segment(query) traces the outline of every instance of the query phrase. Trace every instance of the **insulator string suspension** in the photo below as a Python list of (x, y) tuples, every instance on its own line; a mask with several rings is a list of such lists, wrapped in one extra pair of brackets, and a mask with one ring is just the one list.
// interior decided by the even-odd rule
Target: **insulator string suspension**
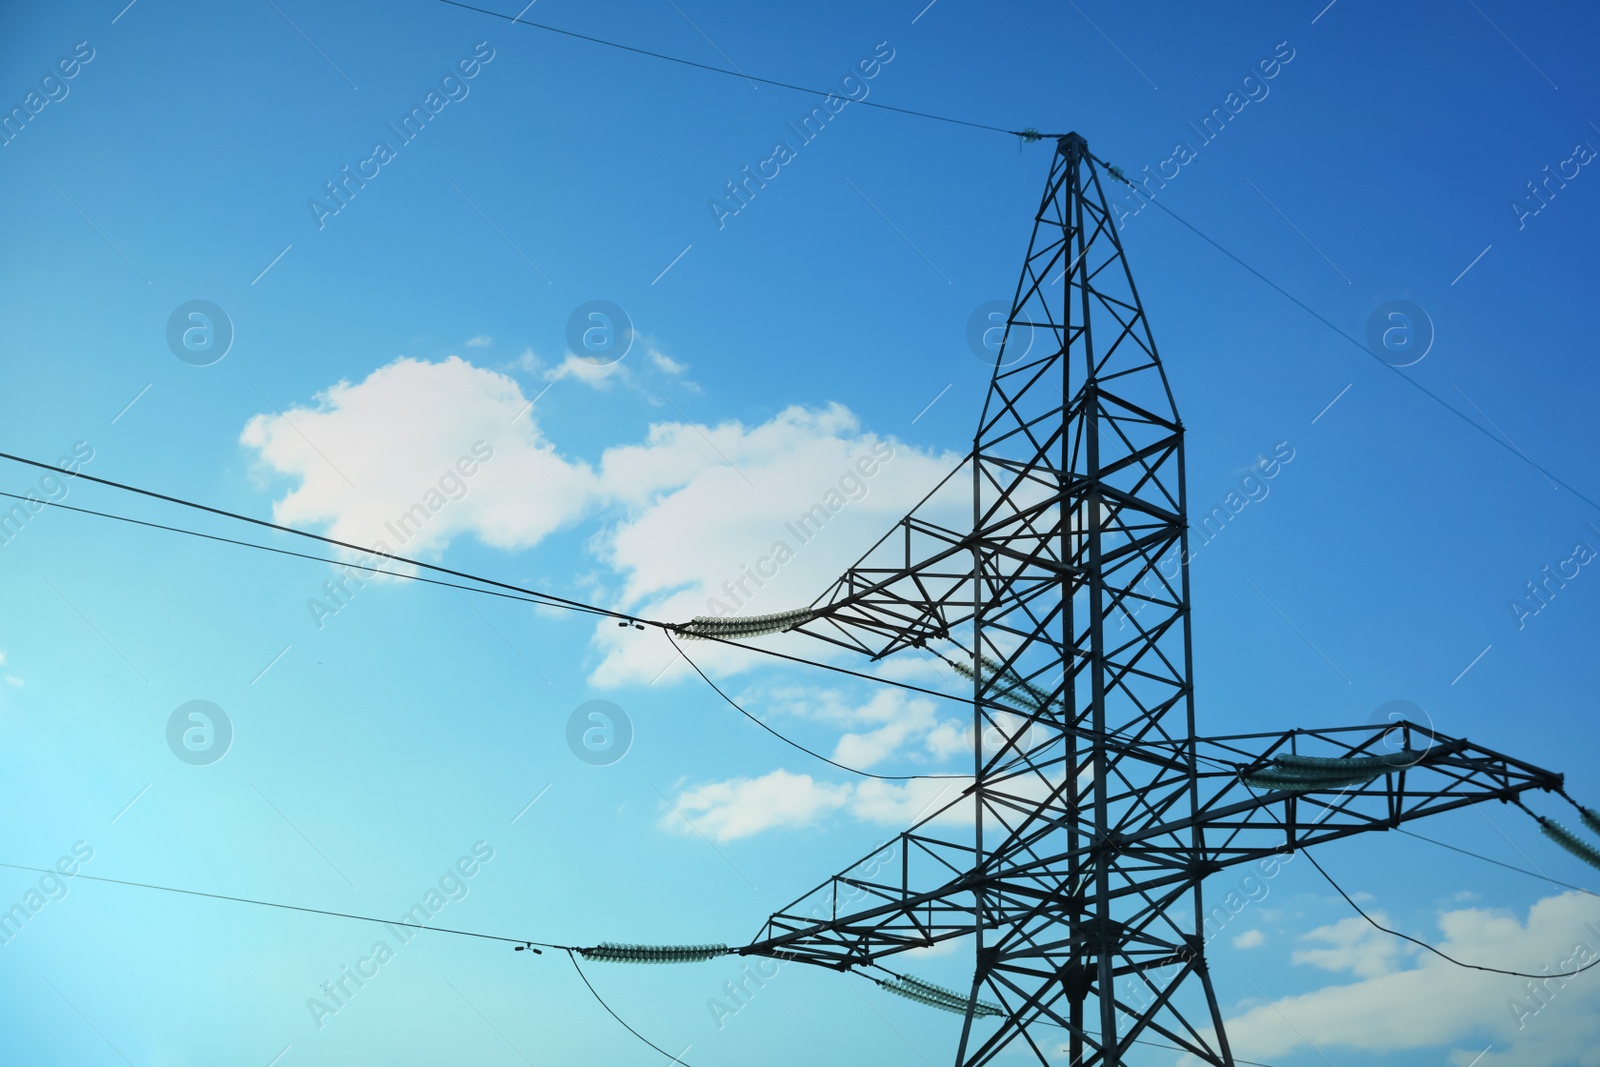
[(669, 964), (701, 962), (729, 954), (731, 950), (726, 944), (666, 945), (651, 945), (604, 942), (597, 946), (575, 949), (587, 961), (652, 964)]

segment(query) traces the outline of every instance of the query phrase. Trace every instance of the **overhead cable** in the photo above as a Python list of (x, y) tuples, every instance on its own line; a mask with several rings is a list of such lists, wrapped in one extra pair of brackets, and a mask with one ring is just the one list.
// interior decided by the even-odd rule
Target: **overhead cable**
[(1061, 135), (1043, 134), (1034, 129), (1012, 130), (997, 126), (860, 99), (841, 97), (836, 93), (752, 75), (739, 70), (719, 67), (659, 52), (523, 19), (520, 14), (515, 16), (453, 0), (439, 0), (445, 4), (527, 27), (696, 69), (820, 97), (844, 99), (860, 105), (890, 112), (1014, 136), (1030, 143)]

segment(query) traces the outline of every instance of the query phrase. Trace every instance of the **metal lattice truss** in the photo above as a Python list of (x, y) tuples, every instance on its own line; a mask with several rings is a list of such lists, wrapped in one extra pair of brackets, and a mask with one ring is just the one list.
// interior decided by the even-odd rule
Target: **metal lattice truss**
[[(1021, 1047), (1045, 1064), (1124, 1065), (1135, 1042), (1178, 1047), (1206, 1064), (1233, 1064), (1205, 960), (1204, 878), (1232, 866), (1471, 804), (1561, 786), (1552, 773), (1410, 724), (1209, 739), (1196, 735), (1191, 678), (1183, 431), (1100, 182), (1100, 171), (1081, 137), (1060, 138), (972, 452), (963, 466), (805, 612), (796, 630), (879, 658), (911, 648), (942, 657), (973, 681), (974, 766), (971, 784), (953, 783), (913, 828), (771, 918), (745, 951), (848, 970), (957, 937), (973, 936), (977, 959), (956, 1064), (981, 1064)], [(947, 505), (971, 476), (970, 524)]]

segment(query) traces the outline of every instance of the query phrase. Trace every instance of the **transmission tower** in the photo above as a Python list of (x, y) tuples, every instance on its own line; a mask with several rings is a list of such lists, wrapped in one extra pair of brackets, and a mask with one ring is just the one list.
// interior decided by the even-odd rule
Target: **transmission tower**
[[(756, 940), (736, 951), (846, 970), (881, 968), (897, 954), (971, 936), (977, 961), (969, 991), (952, 993), (912, 979), (895, 990), (964, 1013), (956, 1065), (985, 1064), (1018, 1045), (1053, 1065), (1063, 1044), (1073, 1067), (1126, 1065), (1135, 1044), (1169, 1045), (1209, 1064), (1234, 1064), (1205, 953), (1204, 879), (1228, 868), (1476, 803), (1562, 787), (1560, 776), (1410, 722), (1218, 738), (1198, 735), (1193, 704), (1183, 429), (1102, 188), (1101, 168), (1080, 136), (1060, 137), (970, 457), (971, 522), (950, 523), (947, 500), (965, 484), (948, 480), (810, 607), (765, 627), (796, 630), (879, 659), (910, 648), (943, 658), (972, 681), (974, 780), (889, 844), (771, 917)], [(684, 635), (738, 634), (738, 620), (695, 620)]]

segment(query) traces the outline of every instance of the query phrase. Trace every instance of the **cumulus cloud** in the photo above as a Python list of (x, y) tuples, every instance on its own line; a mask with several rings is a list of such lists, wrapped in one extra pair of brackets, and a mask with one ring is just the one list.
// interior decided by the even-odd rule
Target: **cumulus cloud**
[(845, 733), (836, 745), (833, 756), (836, 761), (863, 769), (870, 769), (900, 749), (905, 742), (913, 737), (929, 735), (937, 724), (932, 702), (924, 698), (906, 700), (900, 691), (884, 690), (874, 696), (871, 703), (882, 707), (881, 724), (868, 731)]
[(971, 825), (971, 801), (961, 799), (961, 791), (971, 780), (959, 777), (946, 780), (915, 780), (903, 783), (867, 780), (857, 783), (832, 784), (815, 780), (810, 776), (779, 769), (757, 778), (739, 778), (702, 784), (684, 790), (669, 803), (659, 825), (688, 835), (696, 831), (724, 842), (772, 830), (792, 830), (812, 826), (842, 809), (860, 821), (902, 828), (938, 812), (940, 824)]
[(687, 365), (674, 360), (658, 350), (651, 348), (648, 352), (648, 356), (652, 364), (665, 373), (675, 376), (681, 375), (688, 369)]
[(859, 769), (870, 769), (893, 755), (919, 762), (941, 762), (958, 752), (971, 752), (970, 731), (962, 719), (940, 718), (933, 699), (896, 689), (878, 689), (863, 703), (849, 700), (841, 689), (781, 685), (767, 692), (758, 692), (754, 700), (778, 714), (818, 723), (843, 730), (831, 756), (834, 760)]
[(627, 382), (631, 377), (627, 369), (619, 363), (601, 364), (569, 354), (555, 367), (543, 372), (543, 376), (546, 381), (552, 382), (572, 380), (595, 389), (608, 390), (620, 382)]
[(540, 375), (546, 382), (573, 381), (597, 390), (608, 391), (620, 385), (644, 397), (652, 406), (662, 406), (663, 399), (649, 381), (650, 375), (644, 366), (643, 381), (629, 367), (643, 359), (647, 367), (677, 382), (678, 386), (693, 392), (700, 392), (698, 384), (682, 378), (689, 366), (663, 353), (656, 341), (636, 334), (634, 346), (642, 355), (630, 351), (615, 362), (599, 363), (568, 351), (556, 366), (548, 367), (528, 348), (514, 365), (519, 369)]
[[(703, 614), (758, 613), (808, 604), (960, 462), (958, 456), (925, 452), (862, 430), (855, 415), (842, 406), (786, 408), (760, 424), (665, 421), (652, 424), (643, 440), (607, 448), (595, 466), (564, 455), (543, 434), (531, 402), (515, 379), (453, 356), (437, 363), (403, 357), (356, 382), (340, 381), (304, 405), (254, 416), (240, 437), (264, 471), (296, 482), (273, 505), (278, 522), (321, 527), (336, 539), (403, 554), (436, 556), (457, 536), (470, 535), (498, 548), (525, 549), (583, 517), (599, 519), (591, 549), (619, 580), (608, 603), (650, 617), (676, 621)], [(590, 680), (601, 686), (653, 682), (676, 657), (671, 646), (602, 624), (594, 641), (600, 658)], [(621, 372), (570, 357), (542, 377), (595, 384)], [(745, 668), (749, 659), (722, 646), (699, 646), (707, 669), (725, 674)], [(470, 476), (452, 472), (479, 444), (485, 453)], [(874, 739), (863, 735), (848, 743), (869, 748), (893, 743), (895, 727)], [(949, 730), (940, 734), (944, 752), (957, 750)], [(518, 363), (539, 366), (531, 350)], [(927, 670), (924, 664), (906, 664), (895, 670)]]
[(601, 490), (589, 466), (561, 457), (526, 412), (528, 402), (515, 380), (452, 356), (439, 363), (403, 358), (375, 371), (359, 384), (341, 381), (318, 395), (312, 406), (251, 418), (240, 438), (268, 470), (299, 481), (274, 505), (275, 520), (288, 525), (324, 527), (333, 538), (403, 554), (437, 554), (454, 537), (469, 533), (494, 547), (526, 549), (590, 509)]
[(468, 339), (465, 343), (465, 347), (471, 348), (482, 347), (486, 347), (492, 344), (492, 338), (486, 335), (478, 335)]
[[(677, 620), (705, 614), (756, 614), (809, 603), (960, 462), (958, 456), (929, 454), (862, 430), (856, 417), (841, 405), (786, 408), (760, 424), (658, 421), (641, 441), (611, 446), (592, 465), (564, 455), (542, 433), (531, 402), (514, 379), (452, 356), (438, 363), (401, 358), (356, 383), (340, 381), (305, 406), (252, 418), (240, 438), (267, 471), (296, 481), (274, 505), (279, 522), (325, 527), (334, 538), (405, 554), (439, 554), (455, 536), (470, 535), (496, 547), (524, 549), (583, 517), (599, 520), (589, 548), (613, 577), (596, 579), (580, 593), (648, 617)], [(804, 826), (842, 811), (857, 820), (901, 827), (945, 806), (941, 821), (971, 824), (971, 802), (955, 803), (968, 779), (828, 783), (783, 769), (758, 777), (697, 784), (679, 793), (670, 821), (687, 819), (722, 841)], [(972, 749), (970, 727), (928, 697), (887, 690), (854, 702), (837, 691), (789, 689), (767, 705), (829, 732), (816, 746), (849, 766), (930, 772)], [(653, 681), (678, 654), (664, 642), (604, 623), (596, 630), (593, 683), (605, 685)], [(695, 653), (709, 672), (734, 673), (749, 663), (721, 645), (698, 643)], [(898, 674), (955, 679), (942, 664), (910, 655)], [(570, 357), (562, 366), (575, 376), (607, 370)], [(807, 638), (788, 636), (805, 655), (819, 652)]]
[[(927, 775), (902, 781), (866, 778), (828, 785), (807, 778), (800, 784), (785, 770), (767, 776), (784, 787), (757, 791), (749, 778), (692, 785), (674, 802), (681, 808), (692, 807), (704, 813), (712, 826), (737, 825), (741, 836), (813, 825), (833, 815), (845, 815), (860, 822), (900, 829), (928, 820), (942, 828), (971, 828), (975, 813), (974, 800), (962, 793), (973, 779), (960, 770), (950, 771), (951, 755), (963, 754), (959, 768), (969, 768), (973, 733), (959, 718), (941, 718), (932, 700), (895, 691), (879, 691), (864, 703), (849, 702), (838, 690), (788, 687), (740, 697), (743, 707), (763, 714), (764, 721), (781, 720), (774, 728), (805, 743), (818, 726), (842, 731), (831, 758), (844, 765), (869, 770), (893, 758), (892, 772)], [(1025, 798), (1042, 800), (1060, 785), (1062, 778), (1029, 776), (1012, 781), (1010, 789)], [(828, 803), (798, 804), (794, 797), (802, 788), (808, 795), (825, 795)]]
[(849, 787), (819, 783), (806, 774), (795, 774), (780, 769), (757, 778), (740, 778), (698, 786), (679, 794), (661, 825), (688, 834), (697, 831), (721, 841), (730, 841), (776, 827), (795, 828), (813, 824), (819, 817), (844, 805), (850, 798)]
[[(675, 620), (714, 614), (760, 614), (807, 605), (859, 558), (959, 462), (959, 456), (924, 452), (862, 430), (854, 414), (836, 403), (823, 409), (787, 408), (757, 427), (729, 421), (715, 426), (671, 422), (654, 425), (645, 443), (607, 450), (601, 465), (605, 485), (633, 510), (605, 536), (602, 556), (625, 580), (618, 600), (638, 615)], [(605, 655), (592, 680), (603, 687), (653, 680), (676, 655), (668, 645), (632, 640), (627, 633), (600, 626), (596, 640)], [(751, 658), (721, 645), (697, 645), (692, 653), (707, 669), (725, 674), (750, 667)], [(797, 649), (814, 656), (817, 645), (808, 641)]]
[[(896, 690), (880, 690), (863, 703), (850, 701), (839, 689), (786, 686), (739, 695), (741, 704), (767, 721), (780, 720), (775, 728), (808, 744), (817, 728), (842, 732), (831, 756), (835, 761), (864, 770), (894, 758), (895, 773), (941, 773), (949, 754), (942, 749), (945, 730), (962, 737), (961, 751), (970, 753), (970, 730), (963, 733), (959, 719), (940, 720), (931, 700)], [(684, 791), (675, 802), (679, 808), (693, 807), (711, 816), (713, 826), (734, 822), (745, 836), (768, 830), (799, 828), (841, 811), (860, 821), (901, 827), (940, 810), (940, 805), (954, 803), (971, 779), (965, 776), (897, 782), (867, 779), (832, 786), (806, 778), (803, 784), (785, 770), (767, 777), (782, 787), (759, 792), (747, 778), (696, 785)], [(958, 805), (940, 816), (941, 823), (971, 824), (970, 806)], [(796, 805), (793, 794), (802, 788), (829, 798), (827, 804)]]
[[(401, 554), (437, 557), (454, 538), (465, 534), (505, 549), (525, 549), (582, 518), (596, 521), (589, 547), (602, 567), (579, 594), (648, 617), (677, 621), (697, 615), (760, 613), (808, 604), (959, 463), (959, 456), (933, 455), (862, 430), (855, 415), (840, 405), (786, 408), (760, 424), (663, 421), (652, 424), (642, 440), (611, 446), (592, 465), (563, 454), (543, 434), (532, 402), (515, 379), (453, 356), (437, 363), (403, 357), (356, 382), (338, 382), (308, 404), (252, 418), (240, 437), (265, 472), (294, 481), (273, 505), (278, 522), (324, 528), (334, 538)], [(808, 824), (842, 809), (864, 821), (903, 825), (931, 808), (949, 782), (829, 784), (780, 770), (769, 775), (696, 785), (677, 798), (682, 812), (722, 840)], [(888, 690), (854, 703), (835, 690), (785, 690), (771, 705), (828, 730), (816, 747), (850, 766), (930, 770), (971, 749), (970, 727), (929, 698)], [(669, 643), (604, 623), (596, 628), (591, 682), (602, 686), (653, 682), (678, 656)], [(708, 671), (727, 675), (749, 667), (749, 655), (711, 643), (695, 643), (694, 655)], [(593, 382), (611, 369), (570, 357), (542, 377)], [(902, 675), (959, 682), (942, 664), (912, 656), (893, 669)], [(789, 634), (799, 653), (816, 656), (815, 641)]]
[[(1387, 1053), (1422, 1048), (1443, 1048), (1458, 1067), (1600, 1067), (1600, 969), (1568, 979), (1554, 978), (1541, 983), (1461, 969), (1431, 954), (1394, 949), (1392, 939), (1355, 919), (1314, 930), (1307, 938), (1323, 946), (1295, 952), (1294, 961), (1348, 973), (1360, 980), (1253, 1005), (1225, 1023), (1235, 1051), (1250, 1059), (1271, 1060), (1309, 1047)], [(1462, 960), (1533, 973), (1561, 974), (1600, 957), (1600, 910), (1589, 895), (1570, 892), (1537, 901), (1523, 919), (1501, 911), (1473, 908), (1440, 912), (1435, 943), (1445, 953)]]
[(968, 775), (946, 779), (918, 779), (905, 782), (890, 782), (871, 779), (863, 780), (855, 787), (850, 814), (858, 820), (896, 828), (905, 828), (931, 816), (937, 816), (933, 821), (937, 825), (969, 827), (974, 823), (975, 805), (970, 797), (962, 798), (962, 791), (973, 781)]
[[(1298, 950), (1292, 954), (1292, 963), (1311, 964), (1332, 971), (1348, 971), (1364, 978), (1378, 977), (1392, 973), (1403, 956), (1414, 955), (1419, 949), (1378, 931), (1363, 919), (1353, 916), (1333, 924), (1317, 928), (1304, 935), (1304, 940), (1324, 943), (1327, 947)], [(1370, 912), (1377, 923), (1392, 927), (1389, 917), (1381, 911)]]
[(1241, 933), (1232, 939), (1232, 944), (1235, 949), (1242, 950), (1247, 950), (1259, 947), (1264, 944), (1266, 939), (1264, 933), (1258, 928)]

